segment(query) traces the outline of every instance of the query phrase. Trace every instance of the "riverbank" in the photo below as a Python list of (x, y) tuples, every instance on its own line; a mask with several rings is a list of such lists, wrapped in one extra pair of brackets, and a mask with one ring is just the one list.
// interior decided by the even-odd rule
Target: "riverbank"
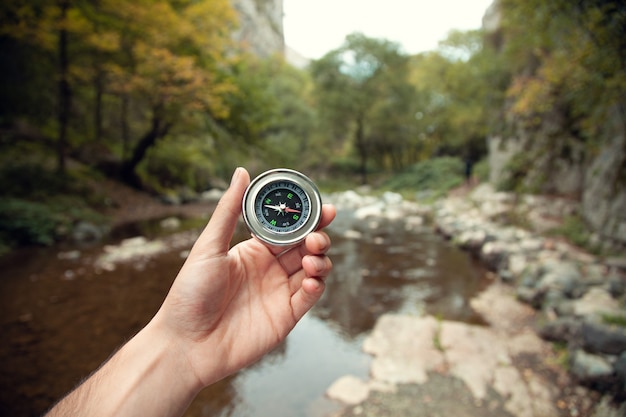
[[(431, 206), (430, 214), (439, 232), (480, 259), (491, 270), (494, 284), (472, 301), (472, 307), (485, 318), (489, 326), (477, 326), (425, 317), (386, 315), (380, 318), (362, 348), (374, 356), (368, 381), (348, 376), (340, 379), (328, 389), (327, 395), (344, 403), (347, 407), (337, 416), (376, 415), (411, 416), (441, 415), (538, 417), (543, 416), (626, 416), (623, 394), (626, 377), (626, 344), (624, 294), (626, 278), (623, 257), (604, 258), (587, 253), (560, 239), (546, 237), (544, 233), (572, 208), (567, 201), (529, 197), (520, 198), (509, 194), (496, 192), (486, 184), (468, 193), (458, 193)], [(364, 218), (382, 217), (404, 219), (404, 210), (412, 203), (398, 200), (399, 196), (388, 194), (377, 200), (350, 192), (330, 197), (340, 206), (350, 199)], [(505, 225), (501, 220), (523, 212), (527, 228)], [(412, 207), (411, 212), (425, 210)]]

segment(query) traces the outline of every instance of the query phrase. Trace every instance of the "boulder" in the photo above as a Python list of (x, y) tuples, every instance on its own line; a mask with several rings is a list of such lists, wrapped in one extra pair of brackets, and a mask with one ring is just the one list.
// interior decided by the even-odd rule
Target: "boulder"
[(587, 353), (579, 348), (573, 354), (571, 360), (571, 373), (577, 378), (580, 383), (587, 384), (596, 384), (602, 382), (603, 380), (610, 379), (613, 373), (613, 368), (609, 362), (603, 357)]
[(616, 355), (626, 352), (626, 329), (618, 326), (610, 326), (598, 323), (584, 322), (581, 328), (581, 332), (583, 343), (583, 347), (589, 352)]

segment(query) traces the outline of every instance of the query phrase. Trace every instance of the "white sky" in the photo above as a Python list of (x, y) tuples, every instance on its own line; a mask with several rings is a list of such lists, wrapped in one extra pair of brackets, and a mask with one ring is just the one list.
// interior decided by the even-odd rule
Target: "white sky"
[(439, 41), (445, 39), (451, 29), (467, 30), (481, 28), (483, 15), (493, 0), (283, 0), (285, 43), (306, 58), (317, 59), (326, 53), (341, 46), (346, 36), (353, 32), (361, 32), (369, 37), (386, 39), (397, 42), (402, 46), (404, 52), (412, 54), (435, 49)]

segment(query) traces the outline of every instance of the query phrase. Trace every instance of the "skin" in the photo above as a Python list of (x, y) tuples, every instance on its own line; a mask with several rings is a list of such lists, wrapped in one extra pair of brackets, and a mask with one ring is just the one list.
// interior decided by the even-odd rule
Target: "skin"
[(331, 243), (327, 234), (322, 231), (335, 217), (335, 208), (324, 204), (319, 230), (307, 236), (304, 242), (286, 251), (281, 247), (270, 247), (253, 238), (228, 248), (241, 212), (241, 202), (250, 178), (245, 169), (239, 167), (233, 175), (230, 187), (220, 201), (209, 223), (193, 247), (160, 309), (149, 323), (90, 377), (54, 407), (47, 416), (174, 416), (181, 415), (201, 389), (255, 362), (279, 344), (323, 294), (326, 278), (333, 267), (326, 253)]

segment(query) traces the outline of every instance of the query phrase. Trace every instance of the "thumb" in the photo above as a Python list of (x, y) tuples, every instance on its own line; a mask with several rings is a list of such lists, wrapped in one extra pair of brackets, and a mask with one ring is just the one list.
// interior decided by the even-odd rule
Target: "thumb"
[(198, 251), (205, 256), (212, 256), (228, 253), (230, 243), (240, 215), (242, 207), (242, 201), (245, 190), (250, 181), (249, 173), (243, 168), (238, 167), (234, 172), (228, 189), (219, 201), (213, 214), (208, 224), (198, 239), (194, 247), (194, 251)]

